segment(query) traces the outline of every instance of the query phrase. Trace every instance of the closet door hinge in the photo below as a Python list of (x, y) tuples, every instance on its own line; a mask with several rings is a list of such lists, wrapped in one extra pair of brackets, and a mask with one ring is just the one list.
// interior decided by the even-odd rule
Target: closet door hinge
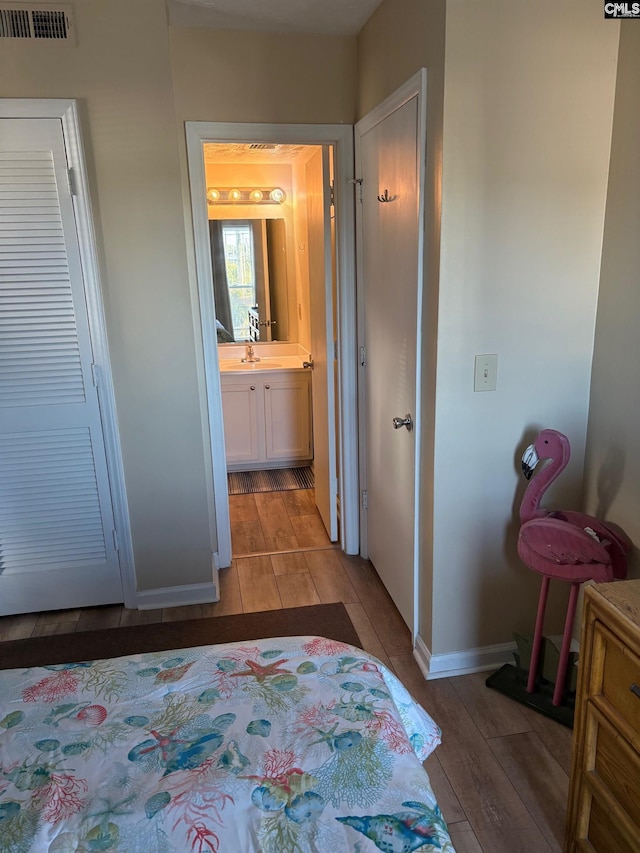
[(115, 550), (118, 552), (119, 550), (119, 541), (116, 529), (113, 529), (112, 532), (113, 541)]
[(367, 509), (368, 507), (368, 495), (367, 490), (362, 490), (361, 495), (362, 509)]
[(100, 388), (101, 383), (100, 380), (100, 367), (96, 363), (92, 363), (91, 366), (92, 379), (93, 383), (96, 388)]
[(77, 185), (74, 168), (69, 167), (67, 171), (69, 190), (71, 196), (77, 196)]
[(363, 193), (362, 188), (363, 182), (363, 178), (357, 178), (352, 180), (351, 178), (350, 183), (354, 184), (354, 188), (357, 184), (358, 190), (358, 198), (361, 203), (363, 199)]
[(365, 346), (361, 346), (360, 349), (360, 364), (363, 368), (366, 364), (366, 350)]
[(335, 182), (333, 179), (330, 184), (330, 204), (331, 206), (335, 206)]

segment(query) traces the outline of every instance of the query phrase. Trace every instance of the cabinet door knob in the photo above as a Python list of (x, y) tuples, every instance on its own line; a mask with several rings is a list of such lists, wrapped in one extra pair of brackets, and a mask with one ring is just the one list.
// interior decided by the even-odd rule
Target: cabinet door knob
[(253, 386), (250, 386), (250, 390), (254, 391), (255, 389), (255, 385), (251, 385)]
[(265, 384), (265, 389), (269, 390), (270, 389), (270, 385), (268, 383), (266, 386)]

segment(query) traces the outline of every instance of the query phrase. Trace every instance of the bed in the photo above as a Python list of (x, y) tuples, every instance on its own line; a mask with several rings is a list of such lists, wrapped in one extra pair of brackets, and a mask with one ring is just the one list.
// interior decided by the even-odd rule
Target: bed
[(217, 318), (216, 321), (217, 343), (234, 343), (235, 341), (233, 336), (224, 326)]
[(400, 851), (454, 851), (445, 824), (421, 763), (441, 741), (439, 728), (388, 669), (367, 653), (338, 641), (309, 636), (247, 641), (0, 672), (0, 851), (7, 852), (87, 853), (101, 851), (159, 853), (264, 851), (270, 853)]

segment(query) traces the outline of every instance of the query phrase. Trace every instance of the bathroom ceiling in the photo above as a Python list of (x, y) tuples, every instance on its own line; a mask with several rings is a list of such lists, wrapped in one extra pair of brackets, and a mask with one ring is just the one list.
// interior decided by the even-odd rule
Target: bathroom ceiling
[(330, 34), (357, 35), (382, 0), (167, 0), (170, 24), (177, 26), (211, 27), (221, 29)]
[(267, 164), (271, 163), (292, 164), (302, 152), (311, 146), (286, 144), (266, 144), (224, 143), (204, 143), (204, 163), (214, 164), (227, 163), (240, 163)]

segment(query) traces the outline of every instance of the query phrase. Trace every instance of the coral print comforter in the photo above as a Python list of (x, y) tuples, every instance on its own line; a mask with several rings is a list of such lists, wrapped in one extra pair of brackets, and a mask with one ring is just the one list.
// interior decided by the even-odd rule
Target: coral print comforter
[(357, 648), (317, 637), (295, 637), (202, 647), (0, 673), (0, 850), (4, 853), (91, 853), (95, 851), (162, 853), (265, 851), (269, 853), (301, 853), (453, 851), (447, 830), (421, 763), (439, 742), (439, 728), (382, 664)]

